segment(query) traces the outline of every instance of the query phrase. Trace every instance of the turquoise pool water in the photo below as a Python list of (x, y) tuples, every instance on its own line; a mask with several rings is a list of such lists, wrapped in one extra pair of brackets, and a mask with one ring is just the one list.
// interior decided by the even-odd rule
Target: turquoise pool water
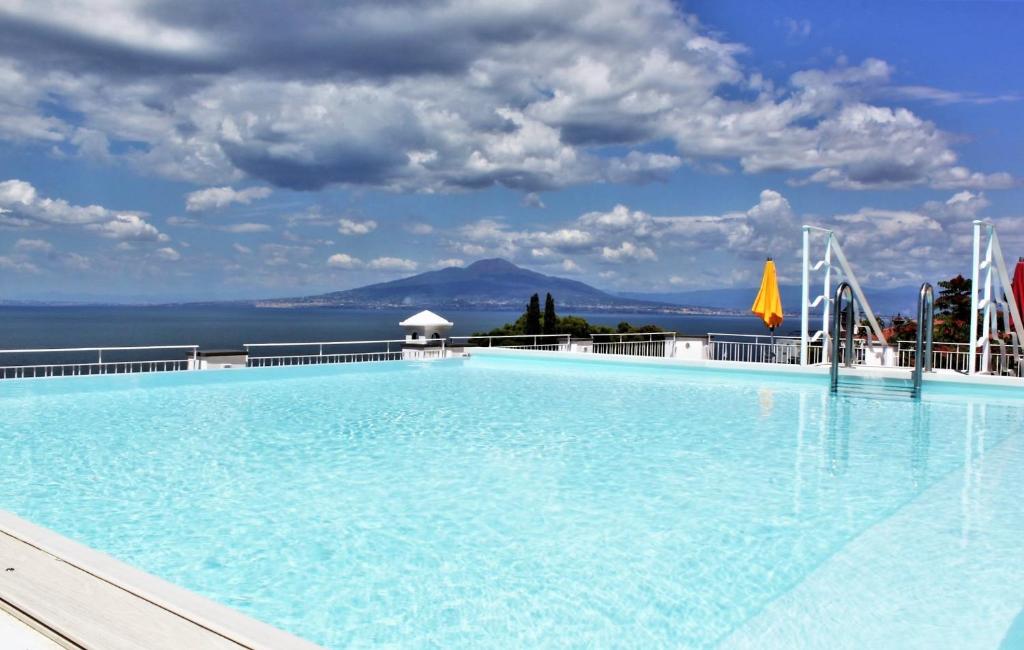
[(984, 392), (931, 391), (923, 402), (829, 396), (825, 380), (588, 362), (522, 360), (479, 356), (468, 360), (1, 382), (0, 507), (327, 647), (779, 647), (795, 640), (808, 647), (864, 647), (872, 633), (896, 646), (999, 647), (1024, 603), (1024, 511), (1017, 499), (1024, 482), (1024, 402)]

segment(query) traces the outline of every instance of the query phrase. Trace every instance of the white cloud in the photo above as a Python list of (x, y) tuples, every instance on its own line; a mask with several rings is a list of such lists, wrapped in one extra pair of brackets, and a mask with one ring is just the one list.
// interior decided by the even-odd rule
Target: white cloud
[[(955, 137), (907, 109), (888, 105), (895, 96), (946, 101), (968, 95), (891, 86), (893, 67), (878, 59), (798, 72), (777, 86), (740, 60), (745, 46), (727, 42), (669, 0), (628, 0), (582, 3), (575, 0), (555, 0), (496, 7), (486, 2), (412, 3), (398, 10), (366, 2), (315, 5), (288, 21), (267, 20), (271, 12), (253, 11), (252, 20), (227, 22), (228, 12), (159, 12), (142, 2), (105, 5), (103, 25), (77, 18), (91, 13), (88, 3), (62, 3), (60, 11), (45, 11), (29, 2), (7, 9), (12, 19), (33, 27), (31, 49), (13, 37), (0, 50), (0, 138), (120, 160), (168, 178), (231, 184), (246, 177), (293, 189), (315, 189), (335, 184), (424, 192), (457, 191), (501, 185), (530, 194), (580, 183), (653, 181), (664, 178), (685, 162), (701, 169), (736, 160), (744, 171), (783, 170), (802, 174), (798, 182), (821, 182), (847, 189), (917, 185), (962, 189), (995, 189), (1015, 182), (1007, 173), (969, 170), (957, 161)], [(236, 191), (228, 184), (192, 193), (191, 210), (265, 197), (265, 186)], [(783, 21), (790, 38), (809, 36), (812, 24), (803, 18)], [(293, 56), (267, 57), (281, 41), (298, 44)], [(646, 148), (671, 141), (677, 153), (652, 153)], [(81, 116), (74, 125), (59, 116), (66, 111)], [(882, 107), (869, 102), (879, 95), (888, 99)], [(609, 159), (610, 145), (623, 153)]]
[(6, 270), (21, 273), (34, 274), (39, 272), (38, 266), (31, 262), (7, 256), (0, 255), (0, 270)]
[(362, 261), (361, 260), (346, 253), (337, 253), (330, 256), (327, 261), (327, 265), (333, 268), (350, 269), (356, 268), (362, 265)]
[(807, 19), (795, 19), (791, 17), (787, 17), (782, 19), (781, 23), (787, 32), (787, 36), (792, 40), (798, 40), (807, 38), (811, 34), (812, 28), (811, 22)]
[(479, 256), (484, 254), (487, 252), (486, 248), (480, 245), (467, 243), (465, 244), (459, 244), (455, 247), (466, 255), (475, 256)]
[[(752, 282), (767, 255), (776, 258), (784, 281), (799, 282), (799, 274), (791, 264), (799, 257), (802, 224), (807, 222), (835, 230), (849, 258), (865, 282), (878, 286), (940, 278), (948, 270), (969, 262), (970, 220), (982, 217), (989, 202), (985, 194), (964, 190), (941, 201), (929, 201), (917, 209), (890, 210), (867, 207), (843, 214), (799, 217), (786, 197), (776, 190), (764, 189), (750, 209), (714, 215), (657, 216), (619, 204), (607, 211), (588, 212), (569, 222), (550, 224), (548, 230), (514, 230), (498, 219), (484, 219), (468, 224), (456, 232), (467, 241), (454, 243), (454, 248), (476, 247), (473, 253), (496, 254), (507, 249), (510, 259), (556, 266), (566, 258), (579, 267), (592, 263), (615, 263), (620, 272), (598, 276), (633, 289), (651, 279), (633, 272), (637, 264), (666, 260), (664, 287), (719, 286)], [(589, 245), (580, 247), (568, 259), (553, 246), (530, 245), (531, 241), (564, 240), (555, 233), (586, 232)], [(1006, 247), (1014, 246), (1016, 225), (1012, 218), (1001, 226)]]
[(197, 227), (203, 224), (201, 221), (189, 217), (171, 216), (166, 219), (167, 225), (181, 227)]
[(116, 212), (98, 205), (81, 206), (72, 204), (62, 199), (54, 199), (41, 196), (33, 185), (24, 181), (14, 179), (0, 182), (0, 219), (6, 226), (23, 228), (47, 226), (80, 226), (109, 238), (166, 241), (170, 239), (146, 220), (142, 212)]
[(15, 179), (0, 182), (0, 207), (22, 217), (42, 223), (51, 224), (75, 225), (93, 223), (109, 219), (115, 215), (112, 211), (98, 205), (82, 206), (73, 205), (62, 199), (52, 199), (39, 196), (35, 187), (27, 182)]
[(606, 246), (601, 249), (601, 257), (605, 260), (610, 262), (619, 263), (629, 261), (652, 261), (657, 259), (657, 256), (651, 248), (644, 246), (639, 246), (629, 241), (623, 241), (619, 246), (614, 248)]
[(15, 241), (14, 250), (25, 253), (47, 253), (53, 251), (53, 245), (48, 241), (40, 239), (28, 239), (22, 238)]
[(431, 265), (435, 268), (461, 267), (465, 266), (465, 260), (458, 258), (446, 258), (437, 260)]
[(367, 268), (375, 270), (390, 271), (415, 271), (418, 267), (418, 263), (412, 260), (400, 258), (384, 256), (373, 259), (367, 264)]
[(244, 255), (248, 255), (252, 253), (252, 249), (239, 243), (233, 243), (232, 248), (237, 252)]
[(271, 188), (258, 186), (240, 190), (236, 190), (228, 186), (222, 187), (212, 187), (192, 192), (186, 195), (186, 210), (191, 212), (208, 210), (214, 208), (222, 208), (233, 203), (248, 204), (254, 201), (268, 197), (271, 193)]
[(267, 232), (272, 230), (271, 226), (261, 223), (244, 222), (235, 224), (227, 225), (220, 227), (220, 230), (231, 233), (244, 234)]
[(637, 210), (633, 211), (621, 204), (617, 204), (610, 212), (589, 212), (579, 218), (579, 223), (586, 227), (612, 232), (629, 232), (636, 236), (645, 236), (652, 231), (653, 223), (650, 214)]
[(566, 273), (571, 273), (573, 274), (582, 273), (582, 269), (577, 263), (570, 259), (564, 259), (560, 265), (561, 270)]
[(338, 222), (338, 233), (349, 236), (354, 235), (364, 235), (369, 233), (376, 229), (378, 224), (373, 220), (358, 221), (346, 218), (341, 218)]
[(406, 224), (405, 229), (412, 234), (417, 235), (427, 235), (433, 233), (434, 229), (432, 225), (425, 223), (416, 222), (412, 223)]
[(145, 240), (168, 241), (169, 237), (159, 232), (159, 230), (139, 216), (134, 214), (118, 214), (111, 220), (106, 222), (87, 225), (86, 228), (109, 238), (125, 240)]
[(965, 190), (955, 194), (946, 201), (928, 201), (923, 208), (924, 212), (940, 220), (947, 221), (953, 220), (968, 221), (975, 219), (991, 203), (983, 193), (975, 193)]
[(92, 266), (92, 262), (89, 257), (73, 252), (64, 256), (62, 261), (65, 266), (71, 269), (81, 271), (89, 270)]
[(163, 247), (154, 251), (154, 255), (158, 258), (165, 261), (177, 261), (181, 259), (181, 255), (174, 249), (169, 247)]
[(529, 192), (524, 194), (522, 200), (522, 204), (527, 207), (536, 208), (540, 209), (546, 207), (537, 192)]

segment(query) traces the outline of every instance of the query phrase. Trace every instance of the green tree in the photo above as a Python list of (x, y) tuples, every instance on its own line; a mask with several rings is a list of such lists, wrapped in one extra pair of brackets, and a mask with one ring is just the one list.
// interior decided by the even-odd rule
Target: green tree
[(558, 327), (558, 320), (555, 309), (555, 303), (551, 294), (547, 292), (545, 303), (543, 318), (543, 334), (555, 334)]
[(593, 331), (593, 326), (583, 318), (578, 316), (567, 316), (558, 318), (557, 333), (568, 334), (573, 338), (586, 338), (590, 337)]
[(971, 314), (971, 295), (972, 281), (960, 275), (938, 283), (940, 289), (939, 294), (935, 301), (935, 339), (940, 341), (961, 342), (966, 342), (970, 339), (968, 333)]
[(526, 313), (525, 334), (532, 335), (542, 334), (540, 303), (538, 294), (533, 294), (530, 299)]

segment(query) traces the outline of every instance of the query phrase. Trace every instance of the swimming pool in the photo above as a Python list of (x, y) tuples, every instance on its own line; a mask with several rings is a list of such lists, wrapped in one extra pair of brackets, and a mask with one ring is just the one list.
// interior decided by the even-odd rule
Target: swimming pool
[(1024, 510), (1017, 503), (1024, 472), (1024, 402), (986, 391), (929, 390), (922, 402), (829, 396), (823, 377), (746, 374), (625, 364), (479, 355), (467, 360), (18, 381), (1, 383), (0, 507), (324, 646), (478, 647), (483, 646), (778, 647), (796, 639), (808, 647), (860, 647), (880, 641), (902, 647), (997, 647), (1024, 604)]

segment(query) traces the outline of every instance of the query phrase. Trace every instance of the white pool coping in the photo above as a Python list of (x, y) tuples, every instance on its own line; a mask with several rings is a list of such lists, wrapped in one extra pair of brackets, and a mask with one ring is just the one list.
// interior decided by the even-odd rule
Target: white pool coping
[(0, 602), (18, 619), (65, 647), (98, 648), (109, 650), (146, 648), (150, 650), (189, 648), (316, 650), (319, 646), (131, 566), (6, 511), (0, 510), (0, 559), (4, 565), (0, 574)]
[[(551, 359), (569, 359), (582, 361), (624, 363), (635, 365), (644, 365), (781, 374), (786, 374), (822, 377), (823, 382), (830, 372), (830, 365), (822, 364), (803, 366), (796, 364), (778, 364), (714, 360), (701, 360), (592, 353), (569, 352), (481, 347), (467, 349), (468, 356), (498, 356), (529, 357)], [(1024, 378), (987, 375), (966, 375), (951, 371), (934, 371), (924, 374), (923, 383), (930, 384), (1012, 387), (1024, 388)], [(840, 378), (853, 377), (867, 379), (910, 379), (911, 369), (874, 366), (858, 366), (850, 368), (840, 368)]]

